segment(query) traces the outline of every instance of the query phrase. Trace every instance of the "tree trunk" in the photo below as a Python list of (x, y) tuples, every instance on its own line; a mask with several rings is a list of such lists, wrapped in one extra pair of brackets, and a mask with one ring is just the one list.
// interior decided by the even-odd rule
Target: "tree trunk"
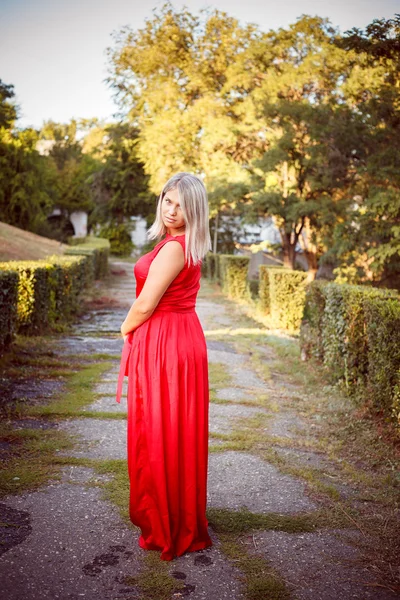
[(295, 264), (296, 254), (295, 245), (291, 242), (290, 238), (290, 234), (286, 233), (281, 233), (282, 242), (283, 250), (283, 264), (284, 266), (293, 270), (295, 269)]
[(214, 228), (213, 247), (213, 253), (216, 254), (217, 252), (218, 231), (219, 212), (217, 212), (214, 222)]
[(311, 281), (315, 280), (317, 271), (318, 269), (318, 262), (316, 252), (314, 252), (310, 250), (305, 250), (304, 254), (307, 260), (308, 267), (307, 278), (307, 282), (311, 282)]

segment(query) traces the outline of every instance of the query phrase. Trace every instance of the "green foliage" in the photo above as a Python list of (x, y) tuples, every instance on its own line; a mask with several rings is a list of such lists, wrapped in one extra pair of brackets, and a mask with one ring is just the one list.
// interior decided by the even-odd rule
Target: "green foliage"
[(13, 89), (14, 85), (5, 84), (0, 78), (0, 128), (10, 129), (15, 121), (17, 117), (17, 110), (13, 100), (15, 94)]
[(250, 298), (250, 292), (248, 278), (249, 257), (245, 256), (223, 255), (219, 255), (219, 276), (223, 292), (230, 298), (234, 299), (247, 300)]
[[(101, 166), (96, 172), (93, 179), (93, 190), (95, 207), (90, 217), (90, 223), (121, 223), (132, 215), (138, 214), (145, 216), (149, 214), (156, 202), (156, 198), (147, 190), (148, 180), (138, 156), (138, 131), (137, 127), (127, 123), (118, 123), (94, 128), (89, 133), (87, 137), (91, 134), (101, 135), (101, 138), (91, 150), (93, 156), (101, 161)], [(84, 149), (88, 150), (86, 140), (84, 140)]]
[(259, 296), (259, 289), (260, 283), (259, 279), (249, 279), (249, 286), (251, 298), (254, 300), (257, 300)]
[(366, 376), (368, 368), (367, 347), (367, 338), (365, 332), (365, 303), (367, 298), (376, 298), (393, 295), (391, 291), (362, 286), (342, 285), (331, 283), (324, 287), (325, 303), (323, 322), (323, 333), (324, 363), (333, 381), (339, 381), (343, 382), (349, 395), (356, 395), (359, 389), (364, 389)]
[(205, 272), (205, 276), (212, 281), (219, 281), (219, 261), (220, 255), (209, 252), (206, 256), (204, 260)]
[(271, 322), (276, 327), (281, 328), (293, 333), (299, 331), (304, 309), (306, 281), (307, 273), (300, 271), (294, 271), (283, 268), (274, 268), (269, 270), (269, 280), (270, 310)]
[(17, 327), (17, 309), (18, 287), (18, 274), (14, 271), (0, 271), (0, 350), (4, 349), (11, 343)]
[[(52, 284), (58, 283), (57, 270), (51, 262), (46, 260), (40, 260), (38, 261), (10, 261), (6, 263), (0, 263), (0, 269), (6, 270), (13, 270), (18, 276), (17, 317), (17, 322), (18, 332), (28, 335), (37, 335), (45, 332), (51, 324), (50, 320), (54, 313), (55, 297), (57, 288), (52, 288)], [(50, 274), (54, 269), (56, 272), (52, 278)]]
[(391, 417), (400, 429), (400, 299), (378, 296), (373, 298), (368, 297), (365, 302), (365, 314), (367, 357), (368, 368), (366, 389), (370, 396), (370, 400), (375, 410)]
[(324, 353), (323, 342), (323, 320), (325, 308), (325, 297), (324, 288), (327, 283), (326, 281), (317, 280), (306, 286), (306, 291), (304, 311), (300, 331), (300, 344), (303, 356), (306, 358), (312, 357), (318, 361), (322, 361)]
[(259, 307), (260, 311), (265, 315), (270, 315), (270, 281), (269, 277), (270, 269), (280, 268), (278, 267), (266, 265), (260, 265), (259, 270), (259, 291), (258, 289)]
[(399, 424), (400, 354), (400, 299), (395, 290), (384, 290), (370, 287), (316, 281), (310, 284), (307, 289), (305, 310), (301, 330), (301, 344), (304, 358), (314, 357), (322, 361), (333, 384), (338, 382), (346, 391), (348, 395), (365, 404), (373, 411), (379, 412)]
[(47, 159), (39, 154), (35, 148), (38, 139), (37, 133), (32, 130), (19, 131), (14, 133), (10, 130), (0, 128), (0, 220), (9, 224), (33, 231), (44, 221), (53, 204), (53, 196), (56, 174), (54, 167)]
[[(90, 239), (80, 246), (75, 246), (68, 250), (69, 256), (54, 255), (42, 260), (32, 261), (12, 261), (0, 263), (0, 275), (2, 279), (12, 273), (17, 284), (17, 293), (14, 297), (14, 304), (3, 311), (5, 321), (4, 326), (4, 332), (13, 332), (16, 313), (16, 327), (19, 333), (30, 335), (38, 335), (49, 329), (58, 329), (78, 311), (80, 306), (80, 296), (86, 286), (90, 284), (95, 277), (103, 277), (108, 271), (109, 241), (97, 238)], [(12, 290), (7, 295), (7, 301), (12, 301)], [(9, 335), (5, 333), (4, 338), (8, 339)]]
[(129, 226), (123, 222), (118, 224), (110, 224), (102, 227), (99, 233), (100, 237), (108, 239), (110, 243), (110, 250), (112, 254), (119, 256), (130, 256), (134, 248), (134, 245), (131, 239), (130, 230)]
[(100, 237), (88, 236), (83, 243), (80, 243), (70, 247), (65, 252), (66, 255), (85, 255), (92, 259), (85, 262), (86, 270), (85, 281), (90, 282), (94, 279), (100, 279), (108, 274), (108, 261), (110, 250), (110, 244), (109, 240)]

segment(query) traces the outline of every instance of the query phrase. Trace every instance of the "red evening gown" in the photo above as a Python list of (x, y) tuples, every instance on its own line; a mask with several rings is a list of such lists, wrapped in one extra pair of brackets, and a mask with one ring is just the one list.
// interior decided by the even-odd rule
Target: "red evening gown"
[[(130, 482), (130, 520), (141, 529), (139, 544), (143, 549), (161, 550), (161, 559), (170, 560), (187, 552), (203, 549), (211, 545), (206, 516), (208, 446), (208, 413), (209, 397), (207, 347), (203, 331), (195, 309), (197, 294), (200, 287), (201, 265), (191, 266), (186, 265), (169, 286), (150, 318), (128, 335), (123, 347), (117, 394), (119, 403), (124, 375), (128, 376), (127, 400), (128, 404), (128, 467)], [(160, 249), (168, 242), (180, 243), (185, 251), (185, 236), (166, 235), (153, 250), (140, 258), (135, 265), (136, 297), (141, 293), (150, 265)]]

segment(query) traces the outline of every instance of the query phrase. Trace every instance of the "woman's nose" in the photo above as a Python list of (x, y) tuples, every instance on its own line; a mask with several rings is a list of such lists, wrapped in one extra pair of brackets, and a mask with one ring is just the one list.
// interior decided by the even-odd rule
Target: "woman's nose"
[(169, 209), (168, 213), (169, 212), (171, 214), (175, 214), (176, 209), (174, 208), (176, 207), (170, 206)]

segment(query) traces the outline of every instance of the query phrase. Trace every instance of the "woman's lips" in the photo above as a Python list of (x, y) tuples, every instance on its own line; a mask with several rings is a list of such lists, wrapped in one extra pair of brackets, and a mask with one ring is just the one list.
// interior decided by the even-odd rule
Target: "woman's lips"
[(172, 223), (176, 221), (173, 219), (168, 218), (170, 217), (165, 217), (165, 218), (167, 221)]

